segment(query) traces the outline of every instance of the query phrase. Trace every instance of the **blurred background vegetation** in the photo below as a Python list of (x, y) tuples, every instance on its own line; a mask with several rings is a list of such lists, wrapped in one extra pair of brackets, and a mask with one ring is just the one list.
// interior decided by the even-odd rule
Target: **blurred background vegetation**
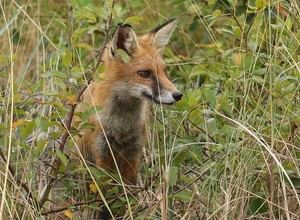
[[(95, 69), (106, 34), (107, 25), (111, 16), (112, 27), (109, 31), (113, 34), (114, 26), (121, 22), (129, 22), (139, 34), (143, 34), (172, 17), (178, 17), (180, 21), (164, 53), (169, 75), (185, 95), (175, 106), (162, 108), (153, 104), (152, 111), (149, 143), (145, 150), (138, 190), (125, 196), (122, 188), (116, 187), (105, 193), (109, 208), (118, 216), (125, 216), (129, 219), (300, 219), (300, 173), (299, 166), (300, 120), (299, 95), (300, 65), (299, 57), (300, 35), (300, 8), (298, 0), (165, 0), (141, 0), (111, 1), (79, 0), (51, 1), (1, 0), (0, 5), (0, 190), (0, 219), (85, 219), (84, 210), (99, 209), (95, 192), (100, 184), (96, 177), (104, 175), (97, 170), (72, 163), (61, 146), (63, 136), (67, 137), (66, 148), (74, 146), (74, 138), (81, 125), (75, 123), (70, 129), (66, 126), (72, 107), (76, 107), (78, 95), (92, 73), (95, 80), (101, 80), (102, 65)], [(74, 181), (74, 175), (88, 173), (96, 179), (90, 185), (90, 195), (84, 198), (78, 190), (80, 181)], [(80, 116), (84, 122), (88, 114)], [(127, 210), (119, 210), (125, 205)]]

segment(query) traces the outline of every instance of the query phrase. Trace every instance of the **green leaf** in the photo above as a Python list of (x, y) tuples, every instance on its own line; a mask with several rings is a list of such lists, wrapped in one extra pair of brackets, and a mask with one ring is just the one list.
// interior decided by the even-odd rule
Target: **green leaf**
[(184, 202), (188, 202), (191, 201), (192, 197), (192, 193), (188, 191), (181, 191), (179, 192), (174, 195), (170, 195), (169, 198), (174, 198), (180, 200)]
[(119, 209), (124, 206), (124, 203), (126, 202), (124, 202), (122, 197), (121, 197), (113, 203), (111, 207), (111, 208), (115, 209)]
[(47, 132), (48, 126), (48, 120), (46, 118), (42, 117), (41, 117), (39, 121), (39, 127), (40, 127), (42, 131)]
[(208, 5), (214, 5), (216, 2), (216, 0), (209, 0), (207, 1)]
[(234, 27), (232, 31), (233, 31), (233, 35), (237, 37), (241, 37), (242, 36), (242, 32), (240, 28), (236, 26), (237, 27)]
[(212, 135), (216, 133), (217, 129), (217, 123), (215, 118), (211, 118), (206, 121), (206, 125), (208, 133), (209, 134), (212, 136)]
[(104, 64), (100, 64), (97, 69), (97, 73), (100, 74), (104, 72), (105, 70), (105, 65)]
[(64, 53), (61, 55), (63, 64), (66, 68), (67, 67), (71, 64), (72, 60), (72, 55), (71, 51), (70, 51), (66, 48), (65, 47)]
[(73, 171), (72, 170), (72, 174), (86, 174), (87, 172), (87, 168), (83, 167), (79, 167), (81, 168), (78, 168)]
[(232, 114), (230, 106), (228, 102), (228, 100), (226, 100), (221, 103), (221, 107), (222, 111), (226, 114), (224, 115), (231, 117), (229, 118), (233, 118), (233, 114)]
[(218, 9), (214, 11), (212, 15), (215, 17), (217, 17), (221, 15), (222, 13), (220, 9)]
[(61, 161), (65, 167), (66, 167), (68, 163), (68, 159), (65, 154), (63, 154), (58, 148), (56, 151), (56, 155)]
[(126, 24), (127, 23), (136, 24), (141, 23), (139, 22), (145, 19), (141, 16), (133, 16), (131, 17), (127, 17), (129, 18), (125, 19), (124, 23)]
[(257, 76), (261, 76), (265, 75), (266, 71), (267, 73), (267, 68), (259, 68), (261, 69), (257, 69), (252, 73)]
[(177, 166), (185, 161), (188, 153), (188, 151), (184, 150), (182, 150), (176, 154), (173, 159), (172, 162), (173, 165)]
[(291, 84), (287, 86), (282, 89), (283, 95), (284, 96), (290, 94), (294, 91), (295, 91), (295, 83), (291, 83)]
[(18, 45), (20, 40), (20, 32), (16, 29), (14, 27), (13, 32), (13, 36), (12, 40), (13, 38), (13, 43), (14, 45)]
[(104, 195), (107, 197), (111, 196), (112, 195), (117, 195), (119, 192), (119, 187), (115, 186), (115, 187), (110, 188), (112, 189), (107, 190), (106, 194)]
[(36, 124), (34, 120), (30, 121), (27, 121), (23, 124), (21, 132), (21, 137), (24, 139), (28, 138), (28, 137), (33, 131), (36, 127)]
[(178, 167), (176, 166), (172, 166), (170, 167), (169, 178), (169, 185), (172, 187), (176, 185), (178, 178)]
[(79, 42), (74, 45), (76, 47), (84, 48), (91, 51), (93, 48), (92, 46), (86, 43), (82, 42)]
[(258, 10), (263, 8), (265, 3), (264, 4), (264, 0), (256, 0), (255, 3), (255, 5)]
[(222, 131), (228, 138), (232, 138), (235, 130), (234, 129), (233, 127), (228, 125), (224, 125), (221, 130), (222, 130)]
[(71, 37), (71, 44), (74, 45), (75, 43), (79, 38), (82, 34), (88, 30), (88, 28), (81, 28), (83, 29), (78, 29), (74, 31)]
[(285, 23), (284, 23), (288, 30), (292, 30), (291, 29), (293, 25), (293, 22), (290, 16), (287, 16)]
[(116, 52), (116, 54), (120, 56), (125, 63), (129, 63), (131, 58), (130, 57), (127, 52), (121, 49), (118, 49), (114, 52)]
[(61, 124), (56, 121), (52, 121), (48, 119), (50, 118), (47, 118), (41, 117), (38, 124), (39, 128), (41, 128), (42, 131), (47, 132), (49, 127), (53, 127), (56, 126), (61, 127)]
[(35, 152), (36, 155), (39, 155), (43, 149), (44, 149), (46, 144), (46, 140), (41, 140), (37, 142)]
[(208, 88), (203, 88), (203, 90), (202, 90), (205, 101), (207, 101), (209, 103), (211, 107), (215, 107), (216, 103), (216, 97), (212, 89)]
[(193, 68), (190, 75), (189, 74), (189, 79), (191, 79), (196, 76), (200, 75), (200, 78), (204, 78), (199, 80), (203, 82), (206, 77), (207, 77), (208, 73), (208, 72), (207, 68), (203, 65), (197, 65), (194, 67)]
[(300, 188), (300, 178), (296, 177), (290, 177), (291, 180), (295, 188)]
[(79, 67), (73, 67), (70, 71), (72, 79), (73, 78), (78, 79), (82, 76), (83, 76), (85, 70)]
[(56, 70), (51, 70), (53, 71), (48, 71), (41, 74), (42, 77), (55, 77), (65, 79), (67, 79), (67, 75), (64, 73), (60, 71)]
[(85, 207), (92, 209), (93, 210), (101, 210), (101, 208), (96, 204), (92, 204)]
[(258, 214), (256, 213), (262, 214), (267, 212), (268, 210), (268, 208), (266, 200), (264, 200), (260, 198), (252, 198), (251, 200), (250, 198), (249, 209), (250, 214)]
[(263, 25), (264, 24), (263, 20), (264, 22), (263, 18), (264, 20), (264, 14), (262, 13), (257, 13), (255, 18), (254, 19), (254, 24), (259, 27)]

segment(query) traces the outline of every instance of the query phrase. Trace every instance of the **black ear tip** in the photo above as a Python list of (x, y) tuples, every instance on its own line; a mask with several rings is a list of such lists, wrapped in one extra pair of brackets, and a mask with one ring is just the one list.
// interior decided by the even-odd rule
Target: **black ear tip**
[(175, 17), (173, 18), (172, 18), (168, 20), (164, 23), (155, 28), (150, 31), (150, 33), (155, 33), (165, 26), (171, 23), (176, 20), (177, 20), (179, 19)]
[(171, 18), (166, 22), (169, 23), (170, 23), (176, 20), (179, 20), (179, 18), (175, 17)]

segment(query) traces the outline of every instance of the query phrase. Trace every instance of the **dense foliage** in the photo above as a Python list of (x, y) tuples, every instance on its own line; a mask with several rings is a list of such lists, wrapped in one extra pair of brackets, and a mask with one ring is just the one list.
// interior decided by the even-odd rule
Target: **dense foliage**
[[(300, 64), (299, 57), (300, 35), (300, 7), (297, 0), (284, 1), (264, 0), (192, 0), (144, 1), (136, 0), (118, 1), (108, 0), (104, 1), (82, 0), (49, 1), (43, 0), (29, 1), (5, 0), (0, 3), (0, 206), (0, 219), (34, 219), (53, 218), (85, 219), (89, 210), (96, 210), (104, 206), (99, 194), (105, 197), (104, 203), (117, 216), (123, 216), (132, 219), (299, 219), (300, 158), (300, 118), (299, 97)], [(107, 191), (100, 190), (110, 181), (100, 182), (101, 176), (106, 175), (103, 171), (72, 161), (66, 152), (75, 147), (74, 139), (80, 129), (92, 126), (85, 121), (93, 111), (82, 113), (74, 113), (87, 84), (101, 79), (101, 73), (106, 70), (101, 62), (101, 54), (106, 41), (110, 39), (117, 23), (129, 23), (141, 34), (172, 17), (178, 17), (180, 21), (164, 53), (169, 75), (185, 95), (175, 106), (167, 107), (152, 105), (148, 144), (145, 148), (141, 173), (138, 187), (126, 188), (118, 185)], [(88, 178), (88, 193), (84, 192), (85, 179), (77, 178), (83, 174)], [(76, 123), (74, 117), (81, 118)]]

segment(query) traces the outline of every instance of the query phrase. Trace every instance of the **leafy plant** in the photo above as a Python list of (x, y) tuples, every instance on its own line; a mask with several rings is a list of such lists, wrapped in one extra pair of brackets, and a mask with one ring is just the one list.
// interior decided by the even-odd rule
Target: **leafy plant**
[[(249, 219), (295, 219), (299, 218), (299, 125), (299, 23), (300, 9), (296, 1), (244, 0), (213, 1), (183, 1), (179, 0), (157, 1), (114, 1), (70, 0), (61, 2), (40, 0), (36, 1), (4, 1), (0, 6), (0, 93), (0, 219), (73, 218), (86, 218), (93, 212), (105, 207), (114, 215), (134, 219)], [(77, 149), (74, 138), (80, 134), (80, 130), (94, 128), (86, 120), (98, 107), (79, 113), (76, 109), (82, 94), (91, 82), (101, 80), (101, 73), (106, 70), (102, 62), (103, 49), (113, 33), (115, 25), (121, 22), (129, 23), (141, 33), (173, 16), (180, 17), (180, 22), (164, 54), (170, 77), (175, 80), (185, 97), (174, 106), (166, 107), (152, 105), (148, 143), (145, 149), (139, 186), (130, 189), (118, 184), (109, 190), (103, 190), (111, 181), (98, 181), (109, 174), (118, 183), (119, 176), (106, 173), (88, 164), (75, 162), (69, 154)]]

